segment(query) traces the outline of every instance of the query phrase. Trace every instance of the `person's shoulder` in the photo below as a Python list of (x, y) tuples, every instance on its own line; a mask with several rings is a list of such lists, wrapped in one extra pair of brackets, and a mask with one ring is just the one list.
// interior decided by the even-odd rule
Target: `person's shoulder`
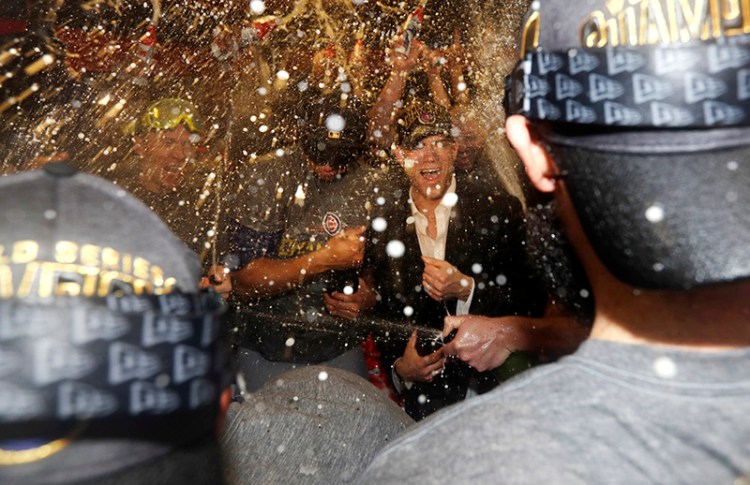
[(404, 483), (428, 483), (448, 479), (476, 483), (496, 483), (500, 476), (507, 478), (507, 482), (526, 481), (530, 477), (560, 482), (554, 462), (569, 458), (573, 460), (575, 447), (558, 447), (554, 435), (560, 432), (559, 422), (568, 421), (571, 400), (579, 398), (565, 383), (571, 381), (571, 372), (577, 372), (566, 366), (551, 364), (527, 372), (490, 393), (475, 397), (437, 413), (409, 430), (375, 458), (363, 478), (363, 483), (399, 482)]

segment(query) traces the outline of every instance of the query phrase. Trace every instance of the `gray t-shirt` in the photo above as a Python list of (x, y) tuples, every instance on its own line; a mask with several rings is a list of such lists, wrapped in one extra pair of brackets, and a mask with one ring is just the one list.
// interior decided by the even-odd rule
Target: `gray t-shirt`
[(315, 484), (328, 485), (353, 482), (377, 452), (414, 421), (382, 392), (363, 378), (340, 369), (310, 365), (280, 375), (258, 391), (250, 394), (246, 402), (231, 405), (222, 437), (226, 476), (230, 484)]
[(383, 451), (367, 469), (362, 483), (449, 483), (453, 484), (518, 483), (606, 484), (611, 483), (729, 483), (750, 473), (750, 349), (711, 353), (688, 352), (668, 348), (589, 340), (576, 353), (558, 362), (529, 371), (490, 393), (449, 408), (423, 422)]

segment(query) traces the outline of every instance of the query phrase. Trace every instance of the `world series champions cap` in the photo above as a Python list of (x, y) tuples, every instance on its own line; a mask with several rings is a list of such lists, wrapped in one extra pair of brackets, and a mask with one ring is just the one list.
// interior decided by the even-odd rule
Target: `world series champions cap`
[(175, 447), (209, 436), (215, 429), (221, 392), (228, 384), (227, 354), (219, 334), (218, 319), (224, 308), (220, 298), (210, 293), (199, 293), (200, 266), (196, 255), (189, 251), (147, 207), (114, 184), (57, 162), (35, 171), (0, 178), (0, 481), (26, 480), (25, 471), (53, 462), (70, 480), (79, 480), (130, 465), (147, 456), (160, 456)]
[(747, 209), (750, 198), (750, 15), (746, 2), (721, 2), (650, 0), (565, 2), (561, 0), (533, 0), (522, 27), (520, 43), (521, 59), (506, 82), (505, 106), (507, 115), (523, 115), (534, 124), (536, 132), (549, 143), (586, 233), (600, 259), (616, 277), (634, 286), (658, 289), (685, 289), (750, 277), (750, 218)]
[(397, 122), (398, 143), (407, 147), (414, 147), (424, 138), (435, 135), (443, 135), (452, 137), (453, 127), (450, 113), (446, 108), (430, 101), (418, 100), (410, 104), (399, 118)]

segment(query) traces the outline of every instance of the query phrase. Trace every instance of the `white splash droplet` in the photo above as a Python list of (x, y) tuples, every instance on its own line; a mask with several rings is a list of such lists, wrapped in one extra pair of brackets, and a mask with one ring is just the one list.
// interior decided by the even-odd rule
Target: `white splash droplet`
[(665, 216), (664, 210), (661, 206), (657, 205), (651, 205), (645, 212), (645, 216), (648, 221), (653, 223), (657, 223), (663, 221)]
[(340, 132), (344, 130), (346, 123), (345, 119), (340, 115), (336, 113), (333, 113), (326, 118), (326, 127), (329, 131), (334, 132)]
[(393, 258), (398, 258), (402, 257), (405, 253), (405, 247), (404, 243), (398, 240), (393, 240), (388, 243), (386, 247), (386, 251), (389, 256)]
[(265, 12), (266, 6), (265, 7), (265, 2), (262, 0), (251, 0), (249, 4), (250, 9), (253, 14), (259, 15)]
[(666, 378), (674, 378), (677, 373), (677, 366), (675, 362), (669, 357), (664, 356), (656, 359), (653, 364), (653, 368), (655, 372), (659, 377)]
[(385, 231), (387, 227), (387, 220), (381, 217), (376, 217), (378, 218), (373, 219), (372, 224), (371, 224), (373, 229), (377, 232), (381, 232)]
[(458, 201), (458, 196), (456, 193), (452, 192), (448, 193), (443, 197), (442, 202), (446, 207), (455, 207)]
[(290, 77), (289, 73), (285, 70), (279, 70), (276, 75), (277, 79), (281, 80), (282, 81), (287, 81)]

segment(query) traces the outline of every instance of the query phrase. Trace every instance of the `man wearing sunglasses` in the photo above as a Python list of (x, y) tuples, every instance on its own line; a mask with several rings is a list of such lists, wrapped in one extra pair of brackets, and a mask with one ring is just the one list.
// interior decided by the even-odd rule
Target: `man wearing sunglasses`
[(746, 483), (750, 474), (750, 319), (750, 221), (747, 208), (750, 203), (750, 38), (745, 27), (750, 16), (746, 3), (707, 4), (663, 1), (623, 2), (533, 1), (523, 30), (521, 59), (507, 86), (507, 135), (525, 165), (531, 180), (540, 191), (554, 195), (566, 232), (587, 271), (597, 309), (590, 337), (573, 355), (531, 371), (489, 394), (447, 411), (396, 443), (372, 463), (365, 483)]

